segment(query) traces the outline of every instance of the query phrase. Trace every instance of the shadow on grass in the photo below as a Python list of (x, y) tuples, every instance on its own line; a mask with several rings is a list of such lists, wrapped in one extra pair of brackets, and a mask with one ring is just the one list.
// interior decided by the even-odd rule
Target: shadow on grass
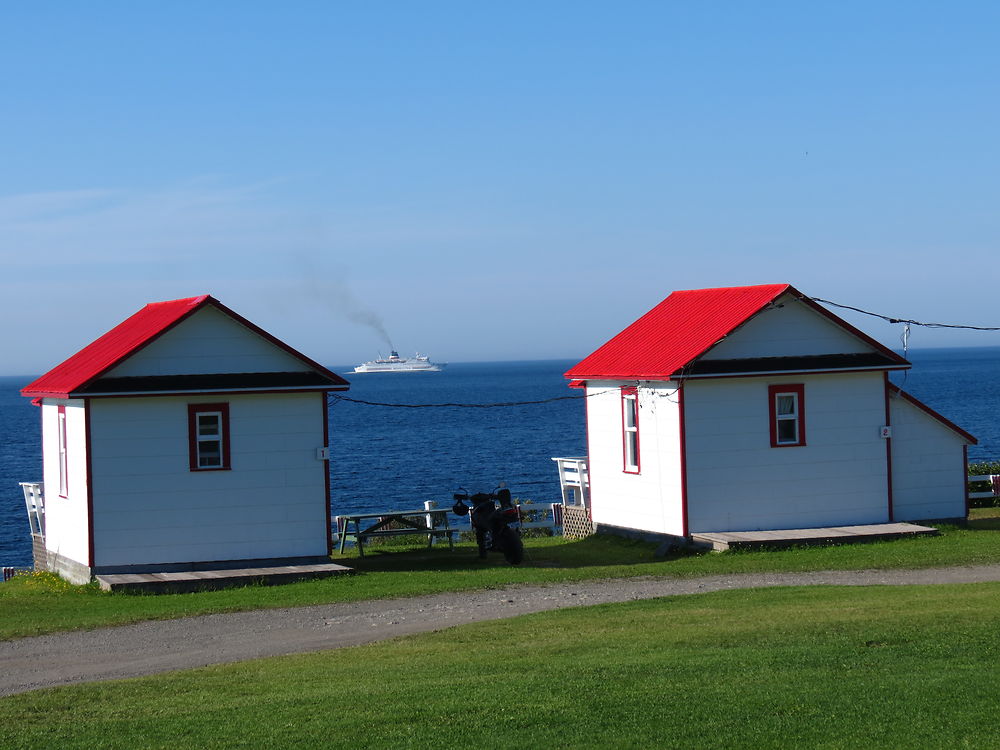
[[(610, 566), (642, 565), (703, 554), (694, 552), (674, 554), (664, 557), (654, 557), (656, 544), (607, 536), (594, 535), (580, 540), (566, 540), (560, 537), (526, 539), (524, 560), (518, 568), (576, 568)], [(494, 567), (510, 567), (500, 553), (490, 552), (485, 560), (479, 559), (475, 543), (457, 543), (452, 551), (445, 544), (428, 549), (425, 545), (365, 545), (365, 557), (359, 557), (356, 550), (350, 550), (343, 555), (333, 554), (333, 560), (351, 567), (359, 572), (394, 571), (468, 571)]]
[(996, 531), (1000, 529), (1000, 507), (977, 507), (971, 508), (966, 522), (962, 527), (970, 530)]
[(966, 527), (971, 530), (991, 530), (993, 531), (1000, 530), (1000, 517), (985, 517), (983, 518), (973, 518), (968, 521)]
[[(592, 576), (601, 577), (601, 569), (656, 565), (659, 570), (644, 569), (641, 574), (707, 574), (727, 570), (798, 570), (832, 568), (854, 569), (860, 566), (887, 567), (965, 564), (1000, 559), (1000, 539), (989, 532), (1000, 531), (1000, 511), (999, 507), (995, 515), (973, 517), (965, 524), (929, 523), (939, 529), (940, 535), (892, 539), (832, 540), (822, 544), (796, 544), (772, 548), (734, 549), (719, 553), (695, 550), (680, 550), (659, 558), (654, 556), (655, 544), (606, 535), (597, 535), (578, 540), (568, 540), (561, 537), (525, 539), (525, 559), (519, 569), (592, 569)], [(490, 553), (486, 560), (479, 560), (474, 542), (461, 541), (450, 551), (445, 544), (428, 549), (425, 543), (394, 539), (385, 544), (366, 545), (364, 559), (353, 548), (343, 556), (335, 554), (332, 559), (359, 572), (437, 572), (470, 573), (489, 569), (512, 568), (499, 553)], [(669, 564), (659, 568), (664, 563), (680, 563), (679, 568)]]

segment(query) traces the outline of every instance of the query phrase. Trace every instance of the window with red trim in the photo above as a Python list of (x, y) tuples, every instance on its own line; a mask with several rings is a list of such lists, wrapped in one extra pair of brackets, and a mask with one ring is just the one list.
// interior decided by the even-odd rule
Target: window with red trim
[(783, 447), (802, 446), (806, 444), (804, 409), (804, 384), (791, 384), (789, 385), (773, 385), (768, 387), (770, 418), (770, 439), (772, 447)]
[(216, 403), (214, 404), (188, 404), (188, 411), (190, 471), (231, 470), (230, 455), (229, 424), (229, 403)]
[(57, 409), (58, 458), (59, 474), (59, 496), (64, 498), (68, 497), (68, 449), (67, 432), (66, 409), (65, 405), (59, 405)]
[(640, 452), (638, 406), (638, 395), (636, 387), (622, 387), (621, 391), (622, 417), (623, 449), (623, 471), (627, 473), (640, 473)]

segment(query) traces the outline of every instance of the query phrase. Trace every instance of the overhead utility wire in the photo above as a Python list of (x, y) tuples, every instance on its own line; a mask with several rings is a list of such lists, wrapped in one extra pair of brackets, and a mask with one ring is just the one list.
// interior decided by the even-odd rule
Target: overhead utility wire
[(893, 324), (900, 323), (925, 327), (932, 328), (962, 329), (984, 331), (1000, 331), (1000, 327), (975, 326), (971, 325), (919, 322), (915, 320), (888, 316), (877, 313), (815, 297), (810, 297), (811, 300), (817, 302), (879, 318)]
[(540, 400), (485, 403), (458, 403), (454, 402), (419, 404), (413, 404), (378, 402), (356, 399), (336, 394), (331, 394), (334, 399), (369, 406), (405, 408), (417, 409), (422, 408), (493, 408), (543, 404), (567, 400), (578, 400), (599, 394), (595, 393), (586, 395), (574, 395), (555, 397)]
[[(368, 406), (415, 409), (424, 408), (501, 408), (517, 406), (538, 405), (567, 400), (578, 400), (600, 395), (604, 391), (581, 395), (562, 396), (539, 400), (484, 403), (460, 403), (454, 402), (414, 404), (379, 402), (357, 399), (337, 394), (330, 394), (337, 401), (343, 401)], [(903, 342), (904, 352), (908, 346), (909, 326), (913, 325), (931, 328), (962, 329), (984, 331), (1000, 331), (1000, 327), (994, 327), (922, 322), (911, 319), (892, 317), (816, 297), (808, 297), (812, 301), (856, 312), (878, 318), (893, 324), (901, 323), (905, 324)]]

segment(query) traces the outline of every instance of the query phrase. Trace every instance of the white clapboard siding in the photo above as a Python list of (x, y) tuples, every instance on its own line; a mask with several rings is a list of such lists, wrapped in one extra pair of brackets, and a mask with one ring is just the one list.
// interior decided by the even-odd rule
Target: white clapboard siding
[[(87, 450), (85, 409), (83, 400), (67, 400), (45, 399), (41, 408), (42, 420), (43, 482), (45, 489), (46, 515), (45, 549), (86, 566), (89, 556), (88, 523)], [(65, 407), (67, 447), (66, 457), (68, 472), (66, 497), (60, 495), (60, 472), (58, 411), (60, 406)]]
[(639, 453), (641, 474), (623, 472), (623, 455), (621, 382), (595, 381), (587, 383), (589, 462), (588, 466), (591, 489), (591, 513), (595, 523), (661, 533), (682, 534), (682, 524), (678, 409), (676, 386), (665, 382), (642, 384), (638, 390)]
[[(762, 377), (689, 381), (685, 385), (689, 532), (794, 528), (886, 522), (888, 512), (886, 446), (878, 431), (885, 418), (884, 383), (882, 373), (851, 373), (822, 375)], [(770, 446), (768, 385), (784, 383), (804, 383), (806, 446), (774, 448)]]
[[(325, 462), (316, 459), (316, 449), (323, 445), (323, 395), (317, 393), (287, 394), (105, 399), (92, 401), (92, 439), (95, 503), (95, 565), (116, 565), (320, 555), (326, 552)], [(230, 406), (231, 471), (193, 472), (189, 470), (187, 404), (225, 400)]]
[(758, 315), (730, 334), (721, 342), (709, 350), (701, 359), (707, 360), (719, 359), (854, 353), (868, 353), (876, 350), (857, 337), (789, 295), (784, 295), (775, 306), (761, 311)]
[(899, 395), (894, 393), (890, 400), (892, 427), (892, 460), (894, 521), (956, 518), (965, 517), (965, 486), (958, 477), (966, 475), (967, 468), (963, 451), (964, 439), (939, 421)]
[(212, 306), (205, 306), (165, 333), (106, 374), (111, 377), (148, 376), (190, 374), (306, 371), (311, 369), (307, 364)]

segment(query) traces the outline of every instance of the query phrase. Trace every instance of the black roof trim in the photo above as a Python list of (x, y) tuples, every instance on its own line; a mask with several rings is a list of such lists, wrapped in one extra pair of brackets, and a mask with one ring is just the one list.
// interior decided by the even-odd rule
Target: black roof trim
[(345, 381), (332, 379), (317, 371), (288, 372), (232, 373), (98, 378), (73, 394), (84, 395), (102, 393), (145, 393), (233, 389), (237, 390), (252, 389), (315, 388), (320, 389), (332, 388), (343, 389)]
[(885, 368), (899, 369), (901, 363), (879, 352), (863, 353), (837, 354), (729, 359), (699, 359), (685, 369), (684, 375), (715, 375), (749, 373), (762, 373), (796, 371), (870, 368), (874, 369)]

